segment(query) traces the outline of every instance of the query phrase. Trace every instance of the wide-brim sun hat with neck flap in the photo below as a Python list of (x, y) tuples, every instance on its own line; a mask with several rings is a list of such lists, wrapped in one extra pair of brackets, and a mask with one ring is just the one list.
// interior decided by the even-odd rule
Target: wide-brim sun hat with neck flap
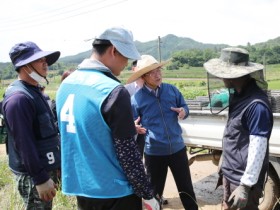
[(221, 51), (221, 55), (220, 58), (210, 59), (208, 62), (204, 63), (204, 68), (205, 68), (207, 72), (219, 78), (223, 78), (227, 79), (238, 78), (252, 73), (264, 69), (264, 67), (262, 64), (254, 63), (249, 61), (249, 54), (247, 50), (240, 48), (234, 47), (230, 47), (229, 48), (225, 48)]
[(168, 61), (160, 62), (157, 61), (153, 56), (149, 55), (142, 55), (140, 60), (137, 61), (136, 71), (128, 78), (127, 83), (128, 84), (135, 81), (141, 77), (143, 75), (153, 70), (163, 66), (168, 63)]
[(135, 60), (139, 60), (140, 59), (140, 55), (137, 49), (133, 40), (133, 35), (131, 31), (122, 27), (113, 27), (107, 29), (95, 38), (94, 43), (99, 40), (109, 40), (111, 43), (117, 50), (120, 53), (125, 57), (129, 59)]
[(26, 41), (28, 42), (19, 43), (14, 45), (11, 49), (9, 53), (10, 58), (15, 68), (15, 70), (17, 70), (22, 66), (26, 65), (41, 58), (45, 57), (48, 65), (49, 66), (56, 62), (60, 56), (60, 52), (58, 51), (44, 51), (39, 48), (34, 42)]

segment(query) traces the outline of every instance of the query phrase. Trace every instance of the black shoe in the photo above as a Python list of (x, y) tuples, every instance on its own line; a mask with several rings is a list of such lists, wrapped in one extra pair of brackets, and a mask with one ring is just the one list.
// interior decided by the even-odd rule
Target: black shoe
[(167, 205), (168, 204), (168, 200), (166, 199), (165, 199), (162, 195), (160, 199), (161, 205)]

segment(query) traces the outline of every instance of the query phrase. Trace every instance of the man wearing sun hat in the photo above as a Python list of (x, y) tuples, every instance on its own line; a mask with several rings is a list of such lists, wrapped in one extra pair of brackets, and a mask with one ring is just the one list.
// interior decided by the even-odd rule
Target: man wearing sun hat
[(144, 155), (147, 172), (151, 179), (154, 191), (154, 195), (158, 195), (162, 197), (168, 169), (170, 168), (177, 186), (181, 201), (185, 209), (192, 210), (197, 210), (196, 198), (194, 192), (188, 163), (188, 159), (185, 145), (182, 136), (182, 130), (178, 122), (178, 118), (183, 119), (187, 118), (189, 112), (188, 107), (182, 95), (176, 87), (166, 83), (162, 83), (162, 79), (161, 68), (168, 62), (163, 62), (159, 63), (152, 55), (142, 55), (140, 60), (137, 61), (137, 71), (131, 75), (127, 82), (128, 83), (132, 82), (140, 78), (144, 79), (144, 84), (142, 88), (133, 95), (131, 99), (134, 119), (140, 118), (141, 126), (146, 129)]
[(223, 49), (220, 58), (210, 60), (204, 64), (205, 70), (211, 75), (223, 79), (226, 88), (233, 89), (234, 91), (230, 98), (229, 103), (228, 120), (225, 128), (223, 140), (223, 159), (221, 167), (221, 172), (223, 176), (224, 196), (224, 209), (240, 209), (257, 210), (262, 192), (268, 169), (268, 148), (269, 140), (273, 125), (273, 117), (268, 98), (266, 92), (263, 90), (265, 82), (263, 78), (263, 65), (255, 63), (249, 62), (249, 53), (245, 49), (233, 47)]
[(43, 51), (34, 42), (23, 42), (13, 46), (9, 54), (12, 62), (18, 74), (18, 79), (10, 84), (5, 93), (2, 108), (8, 132), (8, 144), (9, 166), (12, 171), (15, 175), (18, 189), (20, 194), (24, 201), (24, 207), (27, 209), (52, 209), (52, 200), (55, 195), (60, 171), (60, 146), (57, 127), (54, 120), (53, 114), (41, 90), (41, 81), (46, 79), (48, 67), (57, 61), (60, 55), (60, 51)]
[(152, 189), (145, 172), (140, 153), (134, 138), (136, 132), (132, 114), (129, 93), (116, 77), (125, 68), (129, 59), (138, 60), (140, 56), (134, 44), (132, 33), (123, 27), (114, 27), (107, 29), (93, 40), (93, 52), (90, 58), (85, 60), (79, 65), (78, 69), (68, 76), (61, 84), (56, 97), (59, 129), (61, 134), (62, 154), (62, 190), (64, 194), (77, 196), (78, 209), (83, 210), (91, 209), (108, 210), (142, 210), (142, 197), (145, 205), (152, 210), (159, 210), (159, 203), (153, 196)]

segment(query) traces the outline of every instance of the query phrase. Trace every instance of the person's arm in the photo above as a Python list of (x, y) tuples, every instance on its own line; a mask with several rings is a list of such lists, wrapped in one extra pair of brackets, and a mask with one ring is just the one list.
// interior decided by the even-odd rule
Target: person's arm
[(183, 119), (186, 119), (188, 117), (189, 113), (189, 109), (187, 105), (183, 96), (179, 90), (178, 91), (179, 105), (179, 106), (183, 108), (186, 114), (185, 115)]
[(24, 165), (28, 173), (32, 178), (35, 185), (44, 183), (49, 180), (48, 174), (42, 165), (35, 145), (36, 140), (34, 134), (33, 127), (33, 123), (36, 113), (35, 108), (32, 102), (28, 97), (21, 93), (17, 93), (9, 97), (5, 103), (4, 108), (5, 116), (8, 126), (11, 135), (13, 136), (14, 140), (15, 147), (17, 151), (22, 159)]
[(258, 179), (260, 173), (267, 148), (267, 141), (268, 141), (266, 137), (258, 136), (254, 135), (250, 135), (250, 141), (248, 151), (248, 155), (246, 168), (244, 173), (240, 181), (243, 184), (250, 187), (257, 183)]
[(243, 184), (250, 187), (257, 183), (259, 176), (267, 150), (268, 144), (268, 140), (270, 136), (273, 124), (272, 117), (270, 112), (267, 107), (260, 103), (255, 103), (246, 111), (245, 116), (241, 121), (248, 130), (250, 134), (250, 139), (248, 151), (248, 155), (246, 168), (244, 173), (240, 181)]
[(173, 107), (170, 109), (177, 112), (180, 119), (186, 119), (188, 117), (189, 113), (189, 109), (182, 94), (181, 93), (175, 86), (171, 86), (176, 94), (176, 99), (177, 107)]
[(130, 97), (128, 91), (122, 86), (117, 86), (111, 93), (104, 102), (102, 106), (102, 113), (106, 122), (112, 130), (113, 141), (120, 164), (123, 169), (125, 174), (133, 189), (135, 194), (138, 196), (148, 200), (153, 198), (153, 194), (150, 182), (149, 182), (146, 174), (145, 173), (144, 167), (141, 156), (136, 143), (134, 136), (136, 134), (134, 121), (133, 120), (131, 108)]
[(137, 133), (138, 134), (146, 134), (146, 128), (142, 127), (141, 120), (141, 118), (139, 114), (138, 115), (137, 107), (134, 95), (131, 98), (132, 114), (133, 114), (134, 122)]

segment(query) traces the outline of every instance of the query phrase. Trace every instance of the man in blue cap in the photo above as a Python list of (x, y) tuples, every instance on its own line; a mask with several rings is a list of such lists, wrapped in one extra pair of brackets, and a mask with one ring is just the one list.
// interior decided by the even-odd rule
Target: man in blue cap
[(52, 209), (52, 198), (56, 195), (56, 191), (61, 162), (60, 155), (60, 146), (57, 127), (55, 125), (54, 118), (49, 106), (41, 90), (40, 82), (45, 79), (47, 75), (48, 67), (57, 61), (60, 55), (60, 51), (42, 51), (34, 42), (23, 42), (12, 47), (9, 54), (12, 62), (18, 74), (18, 79), (9, 85), (5, 93), (2, 107), (5, 121), (8, 132), (8, 144), (9, 166), (16, 178), (17, 187), (22, 198), (26, 209)]
[(115, 27), (107, 29), (96, 38), (93, 43), (93, 52), (90, 58), (83, 61), (76, 70), (63, 81), (57, 93), (56, 102), (59, 128), (61, 136), (62, 154), (62, 189), (63, 193), (76, 196), (79, 210), (88, 210), (92, 209), (105, 210), (142, 210), (141, 197), (149, 210), (159, 210), (159, 203), (153, 196), (151, 185), (146, 176), (141, 156), (134, 138), (136, 131), (133, 119), (129, 93), (116, 77), (120, 74), (127, 64), (129, 59), (138, 60), (140, 56), (135, 46), (131, 32), (121, 27)]

